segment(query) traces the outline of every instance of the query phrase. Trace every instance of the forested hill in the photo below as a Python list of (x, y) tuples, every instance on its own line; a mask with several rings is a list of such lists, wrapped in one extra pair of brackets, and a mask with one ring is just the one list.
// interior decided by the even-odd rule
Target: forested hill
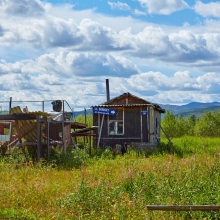
[[(162, 108), (166, 110), (170, 110), (172, 112), (177, 116), (181, 115), (184, 116), (188, 116), (195, 115), (197, 116), (203, 113), (207, 110), (211, 111), (220, 110), (220, 102), (200, 103), (202, 102), (193, 102), (183, 105), (174, 105), (166, 104), (168, 105), (163, 104), (159, 104)], [(74, 115), (74, 117), (77, 117), (79, 115), (84, 115), (85, 113), (84, 109), (83, 111), (77, 111), (73, 113)], [(92, 114), (92, 109), (86, 109), (86, 115), (91, 114)]]
[(172, 112), (177, 116), (181, 115), (184, 116), (188, 116), (195, 115), (197, 116), (203, 113), (208, 110), (211, 111), (220, 110), (220, 102), (203, 103), (197, 102), (191, 102), (191, 103), (183, 105), (165, 105), (161, 104), (160, 106), (166, 110), (170, 110)]

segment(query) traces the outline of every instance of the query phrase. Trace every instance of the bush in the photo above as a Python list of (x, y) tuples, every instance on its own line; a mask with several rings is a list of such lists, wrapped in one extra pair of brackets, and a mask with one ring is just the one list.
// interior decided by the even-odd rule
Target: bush
[(214, 137), (219, 137), (220, 135), (220, 111), (216, 111), (212, 112), (210, 111), (206, 111), (205, 113), (200, 116), (196, 123), (195, 128), (195, 133), (197, 136)]
[(189, 117), (185, 117), (181, 116), (175, 117), (175, 114), (170, 111), (167, 111), (161, 124), (165, 134), (162, 132), (161, 134), (162, 138), (166, 136), (170, 138), (174, 138), (181, 137), (187, 135), (193, 136), (195, 135), (201, 137), (219, 137), (220, 135), (220, 111), (218, 110), (216, 111), (207, 111), (201, 115), (197, 118), (193, 115)]

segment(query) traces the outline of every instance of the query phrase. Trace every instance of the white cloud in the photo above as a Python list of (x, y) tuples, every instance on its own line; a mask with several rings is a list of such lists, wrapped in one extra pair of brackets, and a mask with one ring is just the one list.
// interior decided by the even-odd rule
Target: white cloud
[[(220, 84), (220, 73), (207, 73), (201, 76), (197, 77), (192, 77), (188, 71), (179, 72), (175, 72), (174, 75), (169, 77), (159, 72), (150, 72), (142, 73), (131, 76), (127, 81), (132, 92), (135, 91), (139, 94), (143, 95), (146, 99), (153, 102), (161, 103), (178, 103), (192, 101), (199, 101), (204, 102), (215, 101), (219, 99), (220, 90), (218, 88)], [(153, 95), (151, 94), (156, 93)]]
[(137, 9), (136, 8), (133, 12), (134, 14), (140, 16), (148, 14), (147, 13), (143, 11), (141, 11)]
[(0, 2), (0, 11), (4, 12), (10, 15), (21, 17), (30, 17), (41, 16), (44, 14), (45, 10), (43, 3), (39, 0), (4, 0)]
[(220, 18), (220, 2), (212, 2), (205, 4), (200, 1), (197, 1), (194, 7), (195, 12), (200, 15), (204, 17), (215, 17)]
[[(129, 92), (153, 102), (162, 103), (180, 102), (189, 99), (196, 101), (201, 94), (203, 94), (199, 101), (216, 101), (216, 97), (220, 94), (219, 85), (220, 87), (220, 74), (215, 72), (206, 73), (197, 77), (193, 77), (189, 71), (176, 71), (173, 75), (168, 77), (163, 73), (150, 71), (141, 73), (132, 62), (122, 57), (105, 56), (101, 55), (84, 53), (78, 53), (68, 52), (70, 53), (50, 54), (46, 54), (40, 57), (35, 61), (31, 60), (27, 60), (14, 63), (8, 63), (1, 59), (0, 68), (1, 79), (0, 86), (0, 94), (10, 93), (11, 96), (21, 100), (37, 100), (40, 96), (40, 100), (45, 99), (63, 99), (67, 100), (77, 108), (99, 104), (105, 101), (105, 78), (110, 78), (110, 93), (112, 98), (124, 92)], [(97, 77), (99, 72), (103, 72), (102, 76)], [(69, 94), (69, 91), (74, 91), (74, 93)]]
[(220, 84), (220, 74), (218, 73), (213, 72), (209, 72), (201, 76), (199, 76), (197, 80), (200, 85), (202, 86), (205, 93), (209, 93), (214, 94), (212, 93), (219, 94), (220, 92), (219, 88)]
[[(0, 73), (1, 77), (0, 88), (0, 94), (3, 100), (9, 97), (19, 100), (65, 99), (78, 109), (101, 103), (106, 100), (105, 89), (105, 78), (110, 78), (111, 98), (125, 92), (129, 92), (153, 102), (162, 103), (172, 103), (191, 101), (215, 101), (219, 99), (219, 94), (220, 36), (220, 28), (219, 21), (208, 19), (201, 25), (196, 26), (172, 27), (147, 23), (131, 17), (112, 17), (97, 13), (95, 9), (80, 11), (74, 10), (73, 5), (68, 4), (56, 6), (37, 0), (30, 1), (26, 0), (16, 1), (5, 0), (0, 6), (0, 58)], [(184, 1), (160, 1), (138, 0), (147, 8), (148, 12), (164, 14), (173, 12), (188, 7)], [(14, 14), (10, 11), (12, 1), (17, 8), (19, 4), (27, 5), (24, 15), (17, 9)], [(141, 15), (147, 14), (140, 11), (129, 9), (132, 13)], [(39, 4), (37, 11), (31, 16), (34, 4)]]
[(200, 60), (211, 60), (216, 57), (220, 54), (216, 54), (213, 50), (209, 50), (207, 46), (208, 42), (208, 39), (204, 37), (206, 36), (204, 35), (198, 35), (191, 32), (189, 31), (183, 30), (178, 33), (173, 33), (169, 35), (170, 42), (172, 43), (175, 53), (176, 58), (178, 62), (188, 62), (193, 63)]
[(85, 77), (83, 76), (90, 77), (99, 76), (101, 71), (104, 76), (118, 76), (127, 77), (134, 74), (138, 74), (139, 70), (131, 61), (124, 57), (94, 53), (90, 53), (84, 52), (80, 53), (72, 52), (62, 52), (57, 55), (53, 53), (41, 55), (36, 61), (30, 60), (26, 60), (14, 63), (7, 63), (3, 60), (0, 64), (0, 75), (14, 74), (18, 73), (19, 74), (26, 75), (32, 73), (36, 75), (43, 74), (48, 74), (48, 70), (51, 76), (60, 76), (61, 73), (65, 77)]
[(167, 35), (161, 28), (157, 28), (150, 26), (148, 26), (141, 32), (132, 37), (133, 39), (131, 40), (135, 46), (136, 50), (133, 54), (136, 56), (143, 57), (149, 57), (160, 56), (169, 54), (170, 48), (170, 44), (169, 39)]
[[(35, 48), (36, 50), (43, 49), (49, 51), (56, 49), (70, 51), (68, 50), (95, 52), (105, 51), (109, 53), (120, 53), (120, 55), (151, 59), (158, 59), (162, 61), (181, 63), (185, 65), (189, 63), (193, 66), (209, 66), (219, 60), (220, 54), (220, 33), (211, 31), (212, 32), (198, 33), (190, 27), (193, 30), (189, 31), (186, 26), (184, 30), (178, 31), (172, 30), (168, 32), (161, 27), (147, 26), (141, 31), (137, 33), (132, 33), (131, 28), (127, 29), (123, 29), (119, 32), (112, 31), (112, 29), (90, 19), (84, 19), (78, 24), (72, 19), (67, 20), (51, 16), (46, 19), (38, 19), (34, 18), (27, 21), (17, 21), (17, 23), (9, 19), (0, 26), (0, 44), (2, 47), (2, 53), (6, 53), (3, 48), (12, 47), (7, 53), (13, 53), (13, 50), (22, 45), (25, 45), (25, 54), (28, 48)], [(210, 71), (208, 68), (206, 71)]]
[(79, 50), (121, 50), (130, 49), (130, 45), (126, 41), (126, 39), (121, 38), (118, 34), (111, 29), (89, 19), (83, 19), (80, 24), (76, 24), (73, 20), (66, 20), (55, 17), (51, 17), (46, 20), (40, 19), (36, 20), (36, 19), (25, 21), (21, 23), (14, 23), (14, 21), (9, 21), (3, 24), (1, 30), (2, 36), (0, 39), (0, 45), (10, 45), (14, 44), (16, 45), (20, 44), (24, 42), (34, 46), (38, 48), (64, 47), (73, 47)]
[(174, 73), (174, 76), (169, 77), (159, 72), (155, 72), (149, 71), (151, 72), (142, 73), (135, 75), (131, 76), (128, 80), (130, 87), (135, 87), (140, 91), (144, 91), (147, 89), (159, 93), (159, 91), (183, 91), (181, 92), (186, 91), (202, 90), (201, 85), (199, 85), (195, 78), (192, 77), (188, 71), (180, 72), (181, 71)]
[(87, 18), (95, 22), (97, 22), (104, 26), (111, 28), (114, 31), (118, 32), (124, 29), (131, 28), (132, 28), (132, 32), (137, 32), (143, 29), (145, 26), (150, 24), (149, 22), (143, 21), (136, 19), (135, 19), (130, 16), (125, 17), (123, 16), (111, 17), (113, 16), (105, 16), (104, 14), (98, 13), (97, 13), (96, 9), (90, 9), (84, 10), (78, 11), (80, 10), (74, 10), (74, 6), (72, 5), (67, 4), (67, 5), (49, 7), (48, 9), (48, 13), (53, 17), (61, 17), (65, 20), (74, 19), (75, 23), (80, 23), (83, 19)]
[[(104, 26), (100, 23), (89, 19), (83, 19), (80, 23), (76, 23), (73, 19), (66, 20), (61, 18), (50, 16), (46, 18), (31, 18), (27, 20), (19, 20), (9, 19), (5, 22), (1, 22), (0, 31), (0, 43), (2, 50), (0, 53), (6, 54), (6, 48), (11, 47), (6, 56), (16, 50), (20, 46), (25, 46), (25, 51), (21, 54), (25, 54), (28, 49), (35, 48), (36, 50), (43, 49), (49, 52), (56, 49), (61, 50), (87, 51), (95, 53), (103, 51), (116, 54), (119, 53), (125, 57), (130, 56), (138, 57), (144, 59), (159, 59), (160, 61), (181, 63), (182, 65), (186, 65), (190, 62), (192, 66), (200, 67), (204, 66), (211, 67), (212, 63), (216, 63), (220, 56), (220, 35), (218, 31), (211, 30), (210, 32), (199, 33), (190, 26), (188, 31), (186, 26), (181, 32), (174, 29), (169, 31), (160, 27), (150, 26), (146, 26), (143, 30), (136, 33), (132, 33), (131, 28), (123, 29), (119, 32), (113, 31), (111, 27)], [(210, 72), (210, 69), (205, 70)]]
[(127, 11), (131, 10), (130, 6), (126, 3), (119, 2), (119, 0), (116, 4), (116, 2), (112, 2), (108, 1), (108, 5), (112, 8), (110, 9), (126, 10), (129, 10)]
[(187, 3), (183, 0), (165, 0), (161, 1), (149, 0), (138, 0), (141, 5), (145, 8), (146, 8), (148, 13), (151, 14), (160, 14), (167, 15), (172, 14), (172, 13), (189, 7)]

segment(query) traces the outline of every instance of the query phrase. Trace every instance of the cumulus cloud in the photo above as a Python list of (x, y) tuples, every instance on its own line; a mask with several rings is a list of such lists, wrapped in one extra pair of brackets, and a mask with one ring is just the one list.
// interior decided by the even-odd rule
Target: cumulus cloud
[(189, 7), (187, 3), (183, 0), (165, 0), (161, 1), (149, 0), (138, 0), (139, 3), (145, 8), (146, 8), (148, 13), (151, 14), (160, 14), (167, 15), (172, 14), (172, 13)]
[(201, 92), (201, 87), (195, 78), (192, 77), (188, 71), (179, 72), (175, 72), (173, 76), (169, 77), (159, 72), (155, 72), (149, 71), (151, 72), (142, 73), (135, 75), (131, 76), (128, 80), (130, 86), (138, 89), (138, 91), (145, 91), (146, 87), (148, 90), (155, 91), (168, 91), (172, 90), (179, 91), (189, 91), (200, 90)]
[(137, 9), (136, 8), (133, 12), (134, 14), (140, 16), (148, 14), (147, 13), (143, 11), (141, 11)]
[[(19, 73), (17, 74), (27, 74), (31, 73), (44, 74), (48, 74), (58, 76), (62, 75), (65, 77), (71, 77), (75, 76), (84, 77), (82, 76), (92, 77), (100, 75), (100, 71), (104, 76), (118, 76), (127, 77), (131, 75), (139, 73), (139, 69), (129, 60), (123, 57), (93, 53), (85, 53), (67, 52), (63, 53), (63, 52), (57, 55), (52, 53), (50, 54), (45, 54), (39, 57), (36, 61), (30, 60), (25, 60), (20, 62), (12, 63), (7, 63), (4, 61), (0, 62), (0, 74), (2, 75)], [(51, 81), (56, 84), (59, 81)]]
[(83, 42), (83, 46), (82, 49), (85, 50), (91, 49), (94, 50), (124, 50), (132, 48), (127, 40), (121, 37), (115, 32), (111, 29), (107, 27), (103, 26), (99, 23), (93, 21), (89, 19), (83, 19), (81, 23), (80, 24), (80, 29), (87, 40)]
[[(209, 47), (208, 48), (209, 40), (205, 35), (201, 35), (195, 34), (190, 31), (183, 30), (177, 33), (171, 33), (169, 36), (170, 41), (172, 44), (175, 53), (176, 61), (179, 62), (188, 62), (193, 63), (200, 60), (211, 60), (218, 57), (220, 55), (219, 54), (215, 52)], [(173, 56), (173, 60), (175, 59)]]
[(43, 15), (45, 11), (43, 3), (39, 0), (4, 0), (0, 2), (0, 11), (3, 11), (12, 16), (30, 17), (41, 16)]
[(2, 27), (6, 30), (3, 38), (0, 39), (0, 44), (4, 45), (11, 44), (17, 44), (25, 42), (29, 43), (35, 47), (39, 48), (68, 47), (73, 47), (77, 50), (99, 50), (97, 51), (124, 50), (132, 48), (127, 40), (123, 38), (125, 36), (120, 36), (110, 28), (103, 26), (99, 23), (88, 19), (83, 19), (80, 24), (76, 24), (73, 20), (66, 20), (54, 17), (46, 20), (41, 19), (29, 21), (25, 21), (17, 24), (13, 21), (3, 24)]
[[(1, 77), (0, 92), (2, 99), (9, 97), (22, 100), (66, 99), (75, 106), (82, 108), (101, 103), (106, 100), (105, 89), (105, 80), (107, 76), (110, 80), (111, 97), (117, 96), (127, 91), (153, 102), (164, 103), (191, 101), (216, 101), (219, 97), (220, 37), (220, 28), (219, 21), (207, 19), (204, 26), (197, 26), (172, 27), (155, 25), (128, 17), (113, 17), (101, 15), (94, 11), (75, 11), (71, 5), (59, 6), (47, 5), (39, 0), (23, 0), (19, 1), (11, 0), (5, 0), (0, 2), (0, 59), (0, 73)], [(184, 0), (168, 0), (162, 1), (138, 0), (148, 11), (131, 10), (126, 3), (118, 2), (108, 2), (116, 9), (126, 9), (137, 15), (144, 15), (148, 13), (168, 14), (188, 7)], [(200, 5), (201, 7), (201, 2), (197, 2), (195, 8)], [(171, 75), (166, 76), (168, 71)], [(74, 91), (71, 95), (69, 91)], [(32, 11), (36, 8), (36, 12)]]
[(184, 29), (180, 31), (172, 31), (168, 32), (160, 27), (146, 26), (143, 31), (136, 33), (131, 33), (131, 28), (115, 32), (112, 29), (90, 19), (84, 19), (78, 24), (72, 19), (66, 20), (55, 17), (49, 17), (46, 19), (35, 19), (16, 24), (14, 21), (9, 21), (1, 24), (0, 29), (0, 44), (2, 47), (12, 45), (16, 47), (19, 45), (28, 45), (37, 49), (66, 48), (66, 50), (97, 52), (105, 51), (108, 52), (120, 52), (120, 55), (140, 57), (140, 58), (157, 59), (168, 62), (185, 63), (185, 64), (190, 63), (195, 66), (203, 66), (208, 65), (219, 60), (220, 54), (220, 35), (217, 31), (213, 32), (198, 33)]
[(147, 26), (143, 31), (138, 33), (134, 36), (131, 37), (134, 38), (130, 41), (134, 43), (133, 44), (135, 48), (135, 50), (131, 52), (134, 55), (140, 57), (150, 57), (161, 56), (169, 54), (171, 48), (171, 44), (169, 41), (168, 35), (160, 28), (156, 28), (151, 26)]
[(195, 77), (188, 71), (180, 71), (174, 72), (172, 76), (167, 76), (163, 73), (159, 72), (148, 71), (133, 75), (126, 79), (123, 78), (115, 80), (115, 78), (110, 79), (110, 90), (112, 87), (114, 88), (113, 95), (117, 95), (122, 93), (128, 91), (151, 102), (164, 103), (177, 103), (195, 101), (207, 102), (212, 101), (217, 101), (220, 93), (220, 89), (217, 89), (220, 83), (220, 73), (206, 73), (201, 76)]
[(110, 9), (126, 10), (131, 10), (130, 6), (126, 3), (118, 2), (120, 1), (116, 2), (112, 2), (108, 1), (108, 5), (112, 8)]
[[(185, 101), (188, 99), (195, 100), (203, 94), (199, 101), (215, 100), (220, 93), (219, 87), (220, 85), (220, 74), (216, 72), (209, 72), (197, 77), (193, 77), (189, 71), (180, 71), (174, 72), (170, 77), (161, 72), (140, 72), (132, 62), (123, 57), (105, 56), (101, 54), (68, 52), (57, 54), (46, 54), (41, 56), (36, 60), (25, 60), (14, 63), (9, 63), (4, 60), (0, 60), (0, 72), (1, 76), (0, 89), (0, 94), (7, 92), (12, 97), (23, 100), (50, 99), (64, 99), (71, 103), (76, 107), (88, 107), (95, 104), (99, 104), (105, 101), (105, 79), (107, 76), (110, 80), (110, 93), (112, 98), (125, 92), (129, 92), (150, 101), (160, 103), (168, 103)], [(74, 93), (69, 94), (69, 91), (74, 91)], [(102, 72), (102, 76), (97, 77)]]
[(0, 37), (3, 36), (4, 32), (4, 31), (1, 25), (0, 26)]
[(201, 76), (199, 76), (197, 80), (201, 86), (202, 86), (205, 93), (207, 93), (214, 94), (212, 93), (218, 94), (220, 93), (219, 89), (220, 83), (220, 73), (213, 72), (209, 72)]
[(48, 46), (51, 47), (65, 47), (70, 46), (79, 45), (83, 42), (84, 38), (84, 37), (76, 23), (72, 20), (65, 21), (65, 20), (57, 18), (52, 19), (48, 20), (48, 22), (43, 22), (42, 25), (42, 29), (44, 32), (42, 38), (42, 40), (46, 47)]
[[(65, 20), (66, 19), (50, 16), (43, 18), (31, 18), (27, 20), (18, 20), (17, 23), (9, 18), (6, 22), (1, 22), (0, 31), (0, 43), (1, 47), (8, 46), (28, 45), (38, 49), (66, 48), (68, 50), (98, 52), (104, 51), (109, 52), (119, 52), (125, 56), (133, 56), (142, 58), (155, 59), (168, 62), (185, 63), (185, 64), (190, 63), (196, 66), (202, 66), (209, 65), (213, 62), (219, 59), (220, 53), (220, 34), (217, 32), (213, 32), (197, 33), (186, 29), (178, 32), (173, 31), (167, 32), (162, 27), (147, 26), (141, 31), (137, 33), (132, 33), (131, 28), (122, 30), (119, 32), (115, 32), (110, 28), (90, 19), (83, 19), (78, 25), (73, 19)], [(168, 0), (166, 3), (172, 4)]]
[(78, 45), (83, 41), (83, 37), (80, 32), (78, 27), (73, 20), (66, 21), (62, 19), (56, 18), (49, 18), (46, 20), (41, 19), (35, 20), (37, 19), (29, 20), (25, 20), (21, 23), (16, 23), (12, 20), (7, 23), (3, 23), (2, 25), (5, 30), (4, 37), (0, 39), (0, 44), (17, 44), (28, 43), (33, 46), (39, 48), (62, 47)]
[[(131, 76), (127, 81), (128, 84), (131, 91), (135, 92), (150, 101), (160, 103), (177, 103), (193, 101), (197, 101), (206, 102), (219, 100), (218, 99), (220, 92), (218, 88), (220, 84), (220, 73), (205, 73), (203, 76), (193, 77), (188, 71), (176, 72), (171, 76), (169, 77), (162, 73), (158, 72), (151, 72), (142, 73), (135, 75)], [(155, 92), (155, 94), (152, 93)]]
[(38, 64), (43, 63), (44, 67), (51, 65), (50, 69), (54, 70), (56, 72), (62, 71), (65, 76), (65, 71), (69, 76), (73, 76), (73, 75), (81, 77), (86, 76), (99, 76), (100, 72), (106, 76), (120, 76), (125, 77), (139, 72), (138, 68), (130, 61), (124, 57), (107, 55), (94, 53), (78, 53), (71, 52), (67, 53), (63, 53), (56, 57), (46, 56), (42, 57), (38, 60)]
[(220, 2), (211, 2), (206, 4), (201, 2), (202, 1), (197, 1), (194, 7), (195, 12), (200, 15), (204, 17), (215, 17), (220, 18)]

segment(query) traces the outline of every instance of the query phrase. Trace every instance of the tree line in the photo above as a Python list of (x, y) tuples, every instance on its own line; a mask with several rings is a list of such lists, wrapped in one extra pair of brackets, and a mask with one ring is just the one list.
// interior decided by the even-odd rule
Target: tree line
[[(162, 127), (165, 132), (170, 138), (174, 138), (181, 137), (186, 135), (202, 137), (220, 137), (220, 110), (214, 111), (206, 111), (202, 114), (198, 116), (193, 115), (189, 117), (185, 117), (181, 116), (176, 117), (174, 113), (169, 110), (167, 110), (161, 123)], [(164, 133), (162, 131), (160, 136), (164, 137)]]
[[(220, 110), (212, 111), (206, 111), (198, 116), (193, 115), (189, 117), (184, 117), (180, 115), (180, 116), (176, 117), (174, 113), (172, 111), (168, 110), (167, 110), (161, 122), (161, 125), (166, 134), (171, 138), (175, 138), (184, 136), (189, 135), (187, 136), (209, 137), (220, 137)], [(92, 126), (92, 115), (87, 115), (86, 118), (82, 115), (80, 115), (75, 118), (75, 121), (83, 123), (86, 123), (88, 127)], [(166, 136), (164, 134), (161, 130), (161, 134), (162, 138)]]

